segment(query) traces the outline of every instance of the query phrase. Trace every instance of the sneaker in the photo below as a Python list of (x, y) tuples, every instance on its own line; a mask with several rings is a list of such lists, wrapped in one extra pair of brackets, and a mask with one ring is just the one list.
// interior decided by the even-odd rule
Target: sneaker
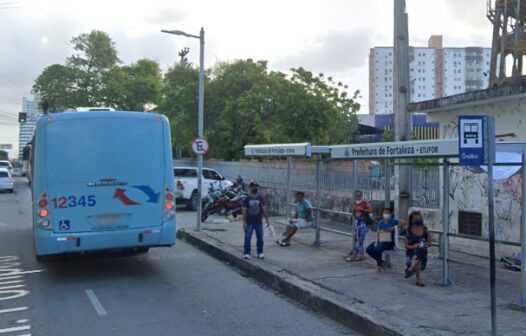
[(257, 258), (260, 259), (265, 259), (265, 257), (263, 253), (259, 253), (261, 254), (258, 254)]
[(250, 255), (249, 254), (245, 254), (243, 257), (243, 258), (248, 260), (249, 258), (250, 260)]

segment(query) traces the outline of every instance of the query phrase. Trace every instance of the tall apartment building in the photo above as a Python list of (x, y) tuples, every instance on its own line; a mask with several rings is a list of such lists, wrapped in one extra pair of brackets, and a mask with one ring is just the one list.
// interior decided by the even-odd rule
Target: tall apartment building
[[(489, 84), (489, 78), (488, 74), (490, 66), (491, 49), (478, 47), (458, 48), (442, 48), (442, 36), (431, 36), (427, 47), (410, 47), (410, 102), (418, 102), (487, 88)], [(376, 47), (370, 50), (369, 61), (369, 114), (393, 114), (393, 70), (394, 51), (392, 47)]]
[(22, 158), (23, 150), (26, 145), (32, 138), (36, 125), (36, 120), (42, 113), (39, 108), (39, 104), (40, 100), (37, 96), (34, 100), (30, 100), (23, 96), (22, 103), (22, 112), (27, 113), (27, 122), (20, 124), (19, 135), (19, 158)]

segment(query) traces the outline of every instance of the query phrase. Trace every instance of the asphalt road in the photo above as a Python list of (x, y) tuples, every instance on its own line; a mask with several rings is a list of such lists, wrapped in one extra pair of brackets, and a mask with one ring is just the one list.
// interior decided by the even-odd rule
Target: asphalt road
[[(206, 255), (183, 242), (178, 241), (175, 247), (152, 249), (148, 254), (129, 256), (111, 254), (70, 257), (43, 264), (35, 261), (31, 231), (30, 192), (25, 179), (20, 178), (16, 181), (15, 194), (0, 193), (0, 335), (44, 335), (48, 336), (75, 335), (127, 335), (266, 335), (357, 335), (353, 331), (305, 309), (301, 306), (261, 286), (229, 266)], [(178, 222), (194, 224), (193, 214), (181, 211), (178, 215)]]

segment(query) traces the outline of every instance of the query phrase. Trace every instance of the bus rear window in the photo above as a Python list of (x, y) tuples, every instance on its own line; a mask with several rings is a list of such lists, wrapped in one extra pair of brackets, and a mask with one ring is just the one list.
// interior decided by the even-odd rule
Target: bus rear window
[(48, 178), (50, 183), (61, 183), (84, 182), (102, 178), (121, 178), (125, 179), (142, 178), (156, 178), (163, 175), (164, 159), (164, 147), (162, 123), (153, 120), (101, 118), (102, 119), (75, 119), (51, 122), (47, 126), (47, 138), (46, 155)]

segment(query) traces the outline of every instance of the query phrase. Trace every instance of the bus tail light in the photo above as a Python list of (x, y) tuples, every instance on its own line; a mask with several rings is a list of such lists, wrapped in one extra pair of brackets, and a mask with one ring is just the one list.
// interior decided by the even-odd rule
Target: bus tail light
[(39, 211), (39, 216), (43, 218), (45, 218), (49, 216), (49, 210), (46, 208), (41, 208)]
[(37, 213), (39, 218), (37, 221), (38, 225), (42, 228), (49, 229), (51, 228), (51, 222), (49, 218), (50, 213), (49, 212), (48, 206), (49, 202), (48, 201), (48, 197), (47, 193), (44, 192), (39, 195), (39, 199), (37, 203), (38, 205), (38, 209)]
[(175, 216), (175, 208), (174, 197), (172, 192), (169, 187), (165, 189), (164, 206), (164, 214), (163, 218), (165, 222), (168, 221), (172, 220)]

